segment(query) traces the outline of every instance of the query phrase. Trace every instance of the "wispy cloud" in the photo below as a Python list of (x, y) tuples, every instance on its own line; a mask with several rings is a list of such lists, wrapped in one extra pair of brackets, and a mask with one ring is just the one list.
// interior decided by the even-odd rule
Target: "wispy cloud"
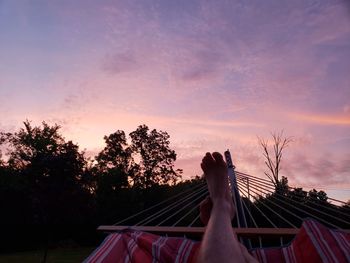
[(350, 159), (346, 157), (340, 157), (329, 154), (316, 158), (305, 155), (306, 154), (299, 153), (291, 156), (290, 160), (286, 161), (284, 165), (285, 169), (285, 173), (290, 179), (292, 185), (303, 185), (307, 186), (314, 185), (328, 185), (329, 187), (342, 184), (346, 185), (350, 185), (350, 166), (349, 168)]
[(300, 113), (294, 113), (290, 114), (291, 118), (296, 119), (294, 120), (302, 121), (314, 124), (323, 125), (338, 125), (349, 126), (350, 124), (350, 116), (348, 115), (341, 114), (335, 115), (322, 115), (318, 114)]
[(124, 52), (126, 53), (121, 53), (113, 55), (107, 55), (103, 63), (102, 68), (105, 71), (112, 74), (118, 74), (123, 72), (127, 72), (133, 70), (133, 71), (137, 69), (139, 64), (138, 63), (133, 53), (129, 52)]

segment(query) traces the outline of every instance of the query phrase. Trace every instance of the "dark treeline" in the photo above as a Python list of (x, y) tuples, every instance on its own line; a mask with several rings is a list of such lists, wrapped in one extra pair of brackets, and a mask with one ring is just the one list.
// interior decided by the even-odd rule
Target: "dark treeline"
[[(347, 204), (340, 206), (335, 205), (330, 202), (326, 193), (322, 190), (318, 191), (314, 189), (306, 191), (301, 188), (290, 188), (288, 185), (288, 180), (286, 177), (282, 177), (276, 184), (273, 191), (266, 193), (266, 186), (252, 186), (252, 195), (257, 196), (251, 199), (245, 198), (243, 200), (249, 208), (251, 213), (260, 227), (272, 227), (271, 223), (266, 218), (263, 214), (268, 215), (269, 219), (278, 227), (294, 227), (293, 226), (300, 227), (302, 223), (301, 219), (310, 218), (316, 219), (329, 227), (334, 228), (334, 226), (342, 228), (350, 228), (350, 206)], [(254, 227), (253, 222), (249, 221), (249, 226)], [(254, 203), (250, 202), (254, 199)]]
[[(275, 227), (282, 228), (300, 228), (305, 218), (312, 218), (331, 228), (342, 228), (349, 229), (350, 225), (350, 203), (339, 206), (333, 204), (324, 191), (318, 191), (314, 189), (306, 191), (301, 188), (289, 188), (287, 177), (282, 177), (268, 193), (266, 190), (266, 185), (262, 185), (256, 182), (250, 184), (250, 189), (246, 191), (245, 195), (242, 199), (245, 205), (246, 209), (244, 210), (247, 220), (248, 227), (256, 228), (254, 227), (271, 228)], [(259, 247), (262, 243), (264, 247), (275, 247), (281, 245), (281, 239), (278, 237), (266, 237), (260, 241), (258, 237), (251, 238), (251, 244), (255, 247)], [(293, 237), (283, 237), (283, 244), (287, 244), (288, 242), (292, 241)], [(246, 198), (250, 192), (250, 199)]]
[(96, 243), (96, 227), (100, 224), (111, 224), (127, 216), (164, 199), (195, 184), (196, 181), (181, 181), (182, 171), (174, 168), (176, 153), (170, 147), (169, 135), (164, 131), (151, 130), (145, 125), (141, 125), (127, 137), (124, 131), (119, 130), (109, 135), (104, 137), (105, 148), (93, 158), (88, 158), (84, 152), (74, 142), (65, 140), (60, 132), (60, 127), (43, 122), (41, 126), (34, 126), (27, 120), (24, 127), (13, 133), (1, 132), (0, 137), (0, 223), (3, 229), (1, 241), (1, 249), (6, 252), (10, 249), (33, 248), (47, 244), (56, 244), (69, 241), (81, 245)]
[[(176, 152), (170, 148), (169, 134), (163, 131), (151, 130), (145, 125), (141, 125), (127, 136), (123, 131), (119, 130), (104, 137), (105, 146), (94, 158), (88, 158), (73, 141), (68, 141), (62, 136), (58, 125), (51, 126), (44, 122), (39, 126), (34, 126), (27, 120), (24, 127), (15, 132), (0, 132), (0, 223), (2, 228), (1, 251), (28, 249), (34, 249), (45, 246), (82, 245), (96, 245), (103, 236), (97, 233), (96, 226), (103, 224), (112, 224), (128, 216), (160, 202), (171, 196), (197, 186), (203, 181), (197, 177), (192, 180), (182, 181), (182, 170), (175, 170)], [(301, 221), (289, 212), (295, 213), (303, 218), (311, 216), (300, 212), (299, 208), (326, 221), (332, 222), (328, 215), (347, 220), (350, 216), (350, 206), (336, 207), (330, 203), (325, 192), (314, 190), (307, 192), (300, 188), (292, 190), (288, 187), (288, 180), (283, 176), (276, 184), (273, 191), (256, 199), (242, 198), (260, 227), (272, 227), (261, 213), (265, 213), (279, 227), (291, 227), (278, 216), (271, 212), (271, 208), (299, 228)], [(256, 197), (261, 186), (251, 184), (251, 194)], [(197, 215), (197, 211), (187, 219), (190, 223)], [(349, 225), (339, 223), (339, 227), (349, 227)], [(249, 226), (254, 227), (253, 222), (248, 220)], [(321, 211), (316, 212), (311, 207)]]

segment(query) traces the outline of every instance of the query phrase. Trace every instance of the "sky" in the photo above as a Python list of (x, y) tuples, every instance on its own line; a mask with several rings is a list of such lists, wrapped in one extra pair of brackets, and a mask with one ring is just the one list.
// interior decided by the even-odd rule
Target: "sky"
[(205, 152), (230, 150), (238, 171), (262, 177), (265, 167), (257, 137), (271, 138), (271, 133), (283, 130), (285, 135), (293, 138), (293, 142), (284, 151), (281, 174), (288, 177), (290, 185), (325, 189), (330, 195), (346, 200), (350, 198), (350, 3), (346, 0), (317, 1), (301, 0), (290, 1), (180, 0), (138, 0), (97, 1), (85, 0), (68, 1), (20, 0), (0, 0), (0, 130), (16, 131), (27, 118), (37, 125), (44, 121), (61, 125), (64, 137), (77, 143), (92, 156), (104, 147), (103, 137), (119, 129), (129, 133), (142, 124), (169, 133), (172, 147), (177, 153), (176, 167), (184, 170), (184, 178), (201, 175), (200, 162)]

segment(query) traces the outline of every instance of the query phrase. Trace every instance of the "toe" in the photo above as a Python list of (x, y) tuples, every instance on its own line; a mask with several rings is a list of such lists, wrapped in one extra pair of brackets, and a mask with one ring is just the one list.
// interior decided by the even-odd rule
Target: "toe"
[(225, 163), (224, 159), (223, 161), (223, 156), (218, 152), (214, 152), (212, 155), (214, 159), (217, 163)]
[(216, 161), (215, 160), (211, 153), (207, 152), (203, 158), (203, 160), (205, 160), (209, 162), (211, 161), (212, 162)]
[(205, 153), (207, 154), (203, 157), (201, 165), (202, 169), (205, 167), (207, 167), (215, 163), (215, 160), (212, 155), (208, 152), (209, 153)]

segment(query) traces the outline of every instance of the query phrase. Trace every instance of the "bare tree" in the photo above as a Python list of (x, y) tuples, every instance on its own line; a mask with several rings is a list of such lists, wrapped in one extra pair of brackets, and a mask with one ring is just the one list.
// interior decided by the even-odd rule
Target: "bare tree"
[(283, 151), (289, 144), (293, 139), (290, 137), (284, 137), (283, 130), (280, 132), (275, 132), (271, 133), (273, 150), (269, 149), (271, 148), (268, 139), (264, 139), (259, 137), (258, 138), (259, 143), (263, 150), (263, 155), (265, 159), (265, 163), (268, 169), (269, 170), (264, 172), (266, 176), (270, 179), (273, 184), (277, 187), (280, 185), (279, 174), (281, 167), (281, 163)]

